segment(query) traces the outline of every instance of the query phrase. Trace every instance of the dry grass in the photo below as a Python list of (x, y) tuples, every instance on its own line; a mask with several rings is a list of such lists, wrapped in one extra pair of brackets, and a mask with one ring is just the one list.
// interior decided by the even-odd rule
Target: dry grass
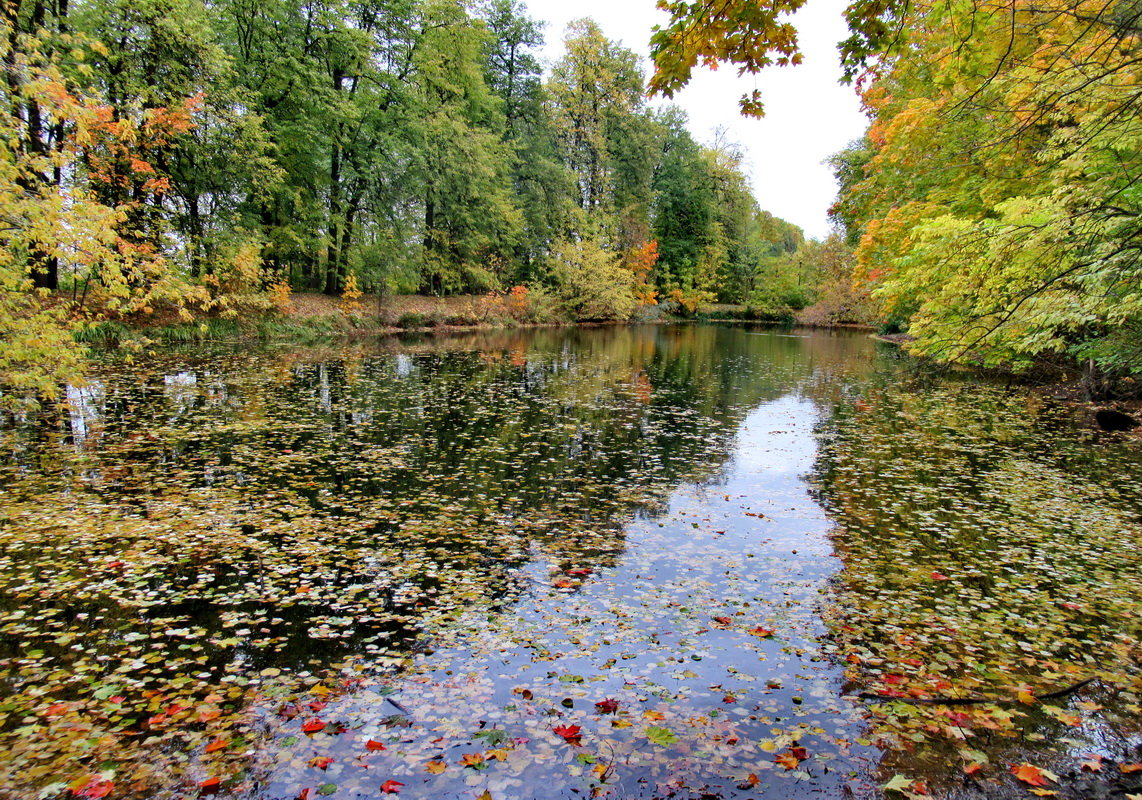
[[(478, 295), (466, 295), (446, 297), (435, 297), (419, 295), (399, 295), (393, 296), (363, 295), (359, 300), (362, 316), (374, 318), (383, 324), (396, 325), (401, 318), (411, 314), (442, 322), (446, 320), (468, 320), (474, 323), (483, 321), (502, 312), (499, 299)], [(293, 293), (291, 297), (291, 310), (288, 316), (298, 318), (340, 317), (341, 298), (317, 293)]]

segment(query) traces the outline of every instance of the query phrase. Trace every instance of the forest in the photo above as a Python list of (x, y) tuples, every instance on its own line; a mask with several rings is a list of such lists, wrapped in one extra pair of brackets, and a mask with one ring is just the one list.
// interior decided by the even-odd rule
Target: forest
[[(8, 344), (0, 358), (0, 381), (18, 393), (52, 397), (83, 356), (72, 340), (106, 321), (256, 317), (288, 306), (290, 292), (457, 295), (501, 293), (518, 299), (524, 321), (620, 320), (694, 311), (708, 302), (734, 304), (764, 319), (878, 324), (883, 333), (904, 333), (911, 351), (941, 361), (1023, 371), (1048, 369), (1080, 379), (1090, 397), (1137, 392), (1142, 363), (1138, 41), (1140, 9), (1130, 2), (854, 2), (845, 13), (852, 36), (840, 44), (841, 61), (872, 122), (865, 136), (831, 158), (841, 190), (832, 212), (837, 232), (824, 242), (806, 241), (800, 229), (760, 209), (742, 169), (746, 153), (731, 141), (697, 142), (679, 109), (647, 100), (679, 91), (696, 67), (728, 60), (744, 73), (801, 63), (793, 13), (803, 1), (664, 4), (671, 19), (652, 36), (655, 72), (644, 76), (637, 57), (584, 18), (567, 28), (563, 54), (546, 75), (537, 57), (543, 27), (518, 0), (479, 3), (349, 0), (23, 0), (5, 4), (2, 211), (0, 327)], [(741, 100), (743, 114), (763, 114), (763, 99), (756, 91)]]
[(800, 229), (759, 209), (742, 170), (742, 148), (726, 141), (701, 144), (688, 132), (685, 116), (673, 106), (650, 107), (638, 56), (606, 38), (590, 19), (573, 23), (566, 32), (565, 52), (545, 79), (536, 55), (543, 29), (518, 0), (495, 0), (472, 9), (458, 2), (115, 0), (34, 0), (6, 4), (4, 217), (10, 222), (4, 247), (0, 325), (13, 345), (0, 360), (0, 374), (8, 385), (50, 394), (53, 386), (67, 365), (73, 330), (111, 319), (138, 323), (175, 309), (184, 319), (259, 314), (288, 302), (290, 292), (454, 295), (517, 291), (542, 319), (626, 320), (640, 307), (661, 305), (692, 312), (702, 302), (761, 303), (782, 311), (809, 304), (809, 281), (788, 273), (804, 240)]
[[(855, 0), (844, 12), (852, 36), (839, 44), (842, 65), (872, 121), (864, 138), (833, 157), (841, 195), (832, 212), (856, 250), (855, 281), (870, 292), (886, 329), (909, 332), (912, 351), (943, 361), (1027, 370), (1046, 365), (1080, 372), (1089, 396), (1139, 391), (1136, 378), (1142, 371), (1142, 170), (1139, 55), (1142, 5), (1122, 0), (979, 0), (928, 2)], [(759, 6), (737, 0), (717, 8), (679, 0), (668, 4), (673, 21), (653, 39), (658, 67), (651, 86), (668, 95), (686, 83), (695, 64), (728, 61), (747, 73), (801, 61), (796, 31), (785, 15), (801, 7), (803, 0), (779, 0)], [(744, 113), (763, 112), (757, 93), (741, 98)]]

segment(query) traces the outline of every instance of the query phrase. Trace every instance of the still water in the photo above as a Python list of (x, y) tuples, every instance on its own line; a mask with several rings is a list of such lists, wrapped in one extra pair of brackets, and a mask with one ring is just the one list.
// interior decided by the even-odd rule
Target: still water
[[(938, 768), (1021, 757), (1063, 758), (1074, 747), (1100, 747), (1109, 755), (1136, 730), (1139, 492), (1135, 443), (1095, 437), (1075, 414), (1024, 392), (920, 375), (892, 349), (855, 334), (787, 333), (724, 327), (665, 326), (482, 334), (305, 347), (224, 348), (101, 358), (86, 384), (69, 389), (67, 410), (0, 426), (0, 749), (5, 753), (0, 797), (53, 797), (442, 798), (872, 797), (899, 772), (940, 787)], [(1025, 698), (1092, 677), (1102, 682), (1041, 707), (973, 706), (954, 714), (897, 700), (950, 695)]]

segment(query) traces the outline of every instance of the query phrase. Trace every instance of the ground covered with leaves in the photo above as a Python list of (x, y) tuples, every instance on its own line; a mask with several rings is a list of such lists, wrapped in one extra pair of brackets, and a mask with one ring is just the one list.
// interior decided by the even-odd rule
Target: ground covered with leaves
[(1138, 488), (1121, 478), (1139, 460), (1136, 441), (1085, 434), (1065, 412), (976, 385), (922, 384), (863, 337), (766, 333), (708, 326), (484, 334), (303, 349), (162, 352), (130, 364), (108, 358), (85, 386), (71, 389), (67, 413), (6, 420), (0, 430), (0, 686), (0, 796), (16, 798), (365, 797), (770, 797), (1052, 792), (1114, 775), (1130, 793), (1137, 731)]

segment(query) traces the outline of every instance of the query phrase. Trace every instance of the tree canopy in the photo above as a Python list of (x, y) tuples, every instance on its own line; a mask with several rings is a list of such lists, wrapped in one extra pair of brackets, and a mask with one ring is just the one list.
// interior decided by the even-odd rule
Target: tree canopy
[[(1021, 368), (1050, 362), (1082, 370), (1088, 389), (1097, 393), (1124, 386), (1121, 380), (1142, 373), (1142, 270), (1138, 181), (1142, 171), (1138, 106), (1142, 93), (1137, 57), (1142, 9), (1130, 4), (1077, 0), (1024, 0), (1014, 3), (980, 0), (946, 3), (855, 0), (845, 13), (852, 35), (839, 45), (846, 79), (854, 81), (872, 121), (867, 136), (833, 158), (842, 193), (832, 213), (857, 249), (856, 279), (873, 292), (887, 321), (917, 337), (912, 349), (937, 359)], [(672, 24), (654, 34), (657, 69), (651, 87), (668, 95), (686, 81), (694, 64), (725, 59), (750, 72), (772, 63), (796, 63), (796, 34), (781, 17), (797, 7), (783, 2), (733, 2), (724, 5), (671, 3)], [(760, 114), (759, 98), (746, 99), (744, 110)]]

